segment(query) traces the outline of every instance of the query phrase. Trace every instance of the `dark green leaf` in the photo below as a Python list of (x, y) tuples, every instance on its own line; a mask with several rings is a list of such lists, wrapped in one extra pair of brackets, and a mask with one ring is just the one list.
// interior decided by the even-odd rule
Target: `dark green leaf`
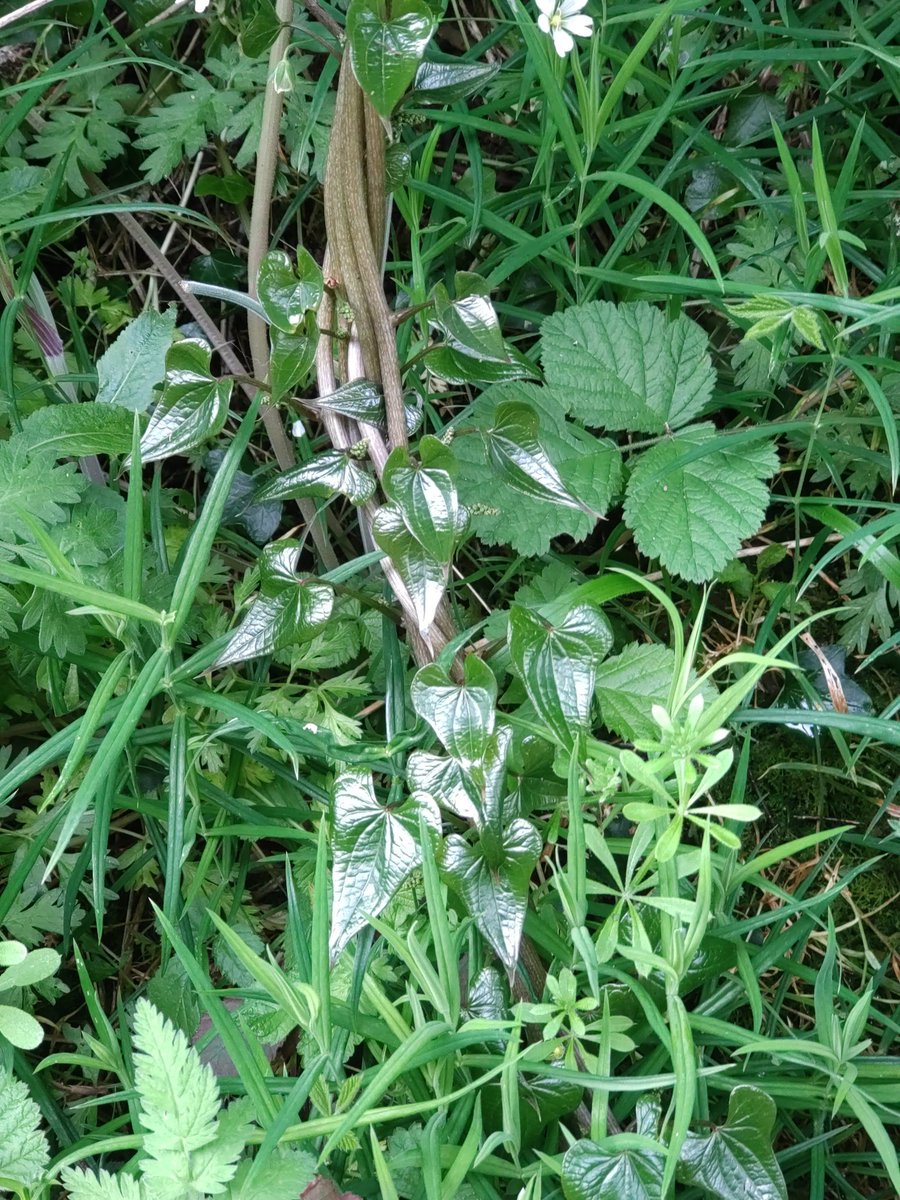
[(449, 573), (448, 563), (442, 563), (424, 549), (406, 526), (399, 506), (390, 502), (379, 509), (373, 521), (372, 529), (375, 542), (393, 563), (409, 593), (422, 636), (427, 637), (446, 587)]
[(314, 580), (304, 581), (297, 580), (293, 587), (280, 590), (276, 595), (262, 596), (255, 600), (245, 618), (235, 631), (214, 665), (219, 667), (247, 660), (276, 650), (309, 637), (331, 617), (334, 595), (331, 588)]
[(271, 403), (276, 404), (298, 386), (306, 383), (315, 358), (319, 333), (314, 312), (308, 312), (302, 326), (292, 333), (273, 327), (271, 331), (271, 348), (269, 378), (271, 389)]
[(124, 408), (90, 403), (53, 405), (34, 411), (23, 421), (21, 430), (16, 436), (17, 445), (22, 446), (28, 456), (46, 452), (57, 458), (103, 453), (109, 455), (125, 454), (131, 449), (133, 418)]
[(217, 434), (223, 427), (228, 415), (228, 406), (233, 386), (232, 380), (216, 380), (210, 373), (210, 350), (203, 342), (187, 339), (173, 345), (166, 357), (166, 380), (161, 398), (154, 409), (141, 441), (141, 460), (145, 464), (176, 454), (184, 454)]
[(345, 385), (334, 392), (316, 399), (315, 405), (357, 421), (374, 425), (382, 425), (384, 420), (384, 406), (382, 396), (378, 385), (365, 379), (361, 379)]
[(251, 17), (239, 30), (238, 39), (241, 51), (249, 59), (259, 59), (268, 51), (275, 41), (281, 28), (281, 24), (279, 20), (272, 0), (254, 0)]
[(211, 195), (228, 203), (236, 206), (245, 202), (253, 194), (253, 184), (237, 172), (224, 176), (211, 175), (202, 175), (198, 180), (195, 190), (197, 196), (204, 196)]
[(492, 79), (499, 69), (497, 65), (456, 60), (448, 62), (423, 62), (416, 72), (413, 90), (408, 98), (408, 104), (426, 104), (430, 103), (449, 104), (464, 99)]
[(412, 158), (409, 148), (400, 141), (388, 146), (385, 157), (385, 182), (388, 192), (395, 192), (404, 186), (410, 174)]
[(297, 250), (296, 268), (287, 253), (277, 250), (269, 252), (261, 262), (257, 282), (257, 295), (271, 325), (289, 334), (297, 332), (304, 323), (307, 312), (317, 310), (323, 294), (324, 285), (321, 268), (303, 247)]
[(489, 666), (472, 653), (466, 657), (464, 665), (464, 683), (458, 684), (449, 678), (448, 673), (436, 664), (430, 664), (418, 671), (411, 685), (411, 699), (417, 714), (430, 725), (448, 753), (466, 767), (480, 762), (494, 727), (497, 690), (496, 680)]
[(460, 836), (452, 835), (447, 838), (442, 849), (440, 863), (449, 885), (462, 896), (480, 931), (493, 948), (508, 971), (513, 971), (517, 963), (527, 904), (530, 879), (540, 853), (542, 843), (537, 831), (530, 822), (520, 818), (510, 823), (494, 853), (481, 841), (474, 847)]
[(346, 27), (352, 66), (358, 82), (382, 117), (388, 118), (413, 79), (418, 65), (437, 24), (433, 11), (421, 0), (394, 0), (390, 9), (390, 18), (385, 20), (378, 0), (352, 0), (347, 16)]
[[(605, 1138), (599, 1142), (581, 1140), (572, 1145), (566, 1153), (562, 1163), (563, 1190), (566, 1200), (660, 1200), (663, 1176), (664, 1152), (658, 1142), (638, 1134), (624, 1133)], [(734, 1193), (733, 1200), (742, 1193)]]
[(425, 435), (419, 443), (420, 464), (414, 463), (405, 449), (400, 446), (392, 452), (384, 468), (383, 482), (386, 493), (399, 507), (407, 528), (425, 550), (439, 561), (449, 563), (458, 534), (460, 521), (458, 498), (452, 477), (457, 466), (452, 451), (435, 437)]
[(662, 645), (631, 643), (618, 655), (601, 664), (596, 674), (596, 693), (600, 703), (602, 720), (607, 728), (619, 737), (632, 741), (657, 735), (660, 730), (650, 715), (653, 704), (665, 706), (675, 669), (675, 655), (671, 649)]
[(704, 1135), (689, 1132), (681, 1149), (677, 1171), (678, 1181), (700, 1188), (718, 1200), (732, 1200), (738, 1196), (752, 1197), (756, 1200), (788, 1200), (785, 1183), (772, 1147), (772, 1134), (776, 1113), (775, 1103), (768, 1095), (753, 1086), (741, 1085), (730, 1093), (727, 1123)]
[(356, 505), (364, 503), (374, 494), (375, 484), (373, 479), (348, 453), (337, 451), (328, 451), (305, 463), (286, 471), (258, 492), (255, 499), (263, 501), (295, 499), (306, 496), (320, 497), (329, 499), (338, 494), (344, 495)]
[(507, 363), (509, 358), (502, 336), (497, 315), (486, 293), (488, 287), (481, 278), (470, 273), (458, 273), (457, 278), (457, 299), (451, 300), (443, 284), (436, 284), (432, 291), (433, 314), (432, 321), (444, 334), (450, 347), (457, 352), (482, 360)]
[(430, 372), (450, 384), (461, 385), (476, 383), (484, 385), (539, 378), (539, 371), (524, 355), (508, 347), (509, 361), (479, 360), (457, 351), (445, 344), (429, 350), (426, 361)]
[(586, 511), (584, 507), (568, 490), (539, 440), (539, 419), (537, 413), (524, 403), (506, 402), (498, 406), (493, 426), (484, 433), (490, 459), (514, 488), (531, 497), (565, 507)]
[(598, 611), (587, 605), (574, 607), (559, 625), (554, 626), (526, 608), (515, 604), (510, 609), (508, 640), (511, 658), (537, 712), (563, 746), (571, 747), (576, 733), (589, 730), (597, 667), (612, 645), (612, 635), (607, 621)]
[(365, 925), (367, 917), (378, 915), (422, 859), (418, 842), (420, 814), (437, 833), (440, 829), (440, 816), (432, 799), (423, 793), (415, 793), (400, 805), (385, 805), (377, 799), (371, 772), (360, 768), (343, 770), (336, 780), (334, 789), (333, 880), (332, 918), (329, 946), (333, 963), (351, 937)]
[(172, 307), (162, 314), (149, 308), (128, 324), (97, 362), (98, 380), (97, 402), (117, 405), (134, 412), (142, 412), (151, 404), (154, 388), (165, 376), (168, 364), (167, 353), (175, 330), (176, 310)]

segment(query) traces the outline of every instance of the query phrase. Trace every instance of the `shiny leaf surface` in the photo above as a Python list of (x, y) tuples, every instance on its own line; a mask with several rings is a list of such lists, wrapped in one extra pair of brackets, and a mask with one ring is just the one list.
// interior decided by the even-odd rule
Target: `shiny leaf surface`
[(489, 666), (475, 655), (469, 655), (464, 662), (464, 682), (456, 684), (442, 667), (432, 663), (418, 671), (411, 685), (411, 699), (417, 714), (430, 725), (447, 752), (467, 768), (481, 761), (494, 726), (497, 691), (496, 680)]
[(407, 764), (407, 777), (411, 790), (419, 790), (430, 794), (440, 806), (461, 819), (473, 824), (479, 822), (480, 814), (476, 796), (466, 773), (457, 760), (421, 751), (415, 751), (410, 754)]
[(203, 342), (187, 339), (173, 345), (166, 358), (166, 376), (164, 390), (141, 440), (141, 459), (144, 464), (162, 459), (175, 454), (185, 454), (220, 432), (226, 420), (233, 384), (231, 380), (217, 380), (210, 373), (210, 350)]
[(700, 1188), (718, 1200), (732, 1200), (736, 1196), (751, 1196), (756, 1200), (788, 1200), (785, 1183), (772, 1147), (772, 1134), (776, 1113), (775, 1103), (768, 1095), (753, 1086), (745, 1085), (736, 1088), (730, 1093), (727, 1122), (707, 1134), (688, 1133), (680, 1154), (676, 1177), (680, 1182)]
[(385, 466), (383, 480), (386, 493), (398, 505), (407, 528), (425, 550), (441, 562), (450, 562), (459, 527), (459, 503), (452, 475), (457, 467), (452, 451), (435, 437), (425, 435), (418, 444), (421, 463), (414, 463), (405, 449), (399, 447), (392, 452)]
[(346, 26), (353, 72), (380, 116), (388, 118), (414, 77), (419, 63), (437, 24), (433, 12), (422, 0), (396, 0), (391, 6), (389, 19), (385, 20), (380, 7), (375, 0), (352, 0), (347, 16)]
[(271, 347), (269, 381), (271, 388), (271, 402), (275, 404), (299, 385), (305, 384), (314, 361), (318, 339), (318, 330), (314, 312), (308, 312), (304, 319), (294, 332), (288, 333), (273, 326), (271, 332)]
[(355, 460), (345, 453), (337, 451), (328, 451), (317, 456), (308, 462), (286, 471), (259, 491), (256, 497), (258, 501), (265, 501), (295, 499), (305, 496), (311, 496), (329, 499), (338, 494), (344, 495), (355, 504), (362, 504), (371, 497), (375, 489), (374, 479)]
[(508, 358), (496, 312), (487, 294), (487, 285), (479, 276), (469, 273), (458, 273), (456, 279), (457, 299), (451, 300), (444, 285), (438, 283), (432, 290), (433, 322), (444, 334), (450, 347), (457, 352), (482, 360), (506, 363)]
[(525, 403), (505, 402), (498, 406), (493, 426), (484, 433), (490, 459), (514, 488), (533, 498), (544, 500), (568, 508), (584, 510), (584, 506), (570, 493), (539, 440), (539, 416)]
[(314, 581), (296, 581), (290, 589), (286, 587), (273, 595), (263, 595), (257, 598), (214, 665), (219, 667), (244, 661), (269, 653), (313, 635), (331, 616), (334, 599), (332, 588)]
[(458, 351), (447, 345), (441, 345), (429, 349), (426, 360), (430, 372), (438, 378), (452, 384), (478, 383), (484, 385), (535, 379), (539, 377), (538, 369), (523, 355), (509, 347), (509, 361), (479, 360)]
[(464, 99), (495, 76), (498, 69), (496, 65), (485, 63), (472, 63), (460, 60), (451, 62), (422, 62), (415, 75), (413, 90), (408, 98), (408, 104), (426, 104), (430, 103), (449, 104)]
[(447, 563), (442, 563), (424, 549), (406, 526), (399, 506), (391, 503), (381, 507), (375, 515), (372, 528), (375, 542), (393, 563), (408, 591), (413, 604), (420, 632), (424, 638), (428, 634), (447, 584), (449, 569)]
[(581, 1140), (572, 1145), (566, 1153), (562, 1163), (563, 1190), (566, 1200), (658, 1200), (662, 1193), (664, 1155), (660, 1146), (651, 1139), (638, 1134), (624, 1133), (605, 1138), (599, 1142)]
[(279, 250), (270, 251), (261, 262), (257, 282), (257, 294), (271, 325), (287, 333), (293, 333), (303, 325), (307, 311), (316, 311), (322, 298), (324, 285), (322, 271), (307, 250), (299, 248), (295, 265), (287, 253)]

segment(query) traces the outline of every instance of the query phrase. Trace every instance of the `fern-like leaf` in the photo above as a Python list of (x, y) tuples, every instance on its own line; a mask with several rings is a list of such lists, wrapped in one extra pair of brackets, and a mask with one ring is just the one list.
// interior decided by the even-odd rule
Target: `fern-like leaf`
[(97, 1174), (80, 1168), (76, 1169), (66, 1168), (60, 1174), (69, 1196), (69, 1200), (147, 1200), (147, 1195), (140, 1182), (132, 1176), (125, 1174), (114, 1176), (102, 1169)]
[(40, 1110), (32, 1099), (25, 1084), (15, 1079), (8, 1071), (0, 1069), (0, 1177), (28, 1187), (36, 1184), (49, 1160), (49, 1148), (47, 1140), (40, 1128)]

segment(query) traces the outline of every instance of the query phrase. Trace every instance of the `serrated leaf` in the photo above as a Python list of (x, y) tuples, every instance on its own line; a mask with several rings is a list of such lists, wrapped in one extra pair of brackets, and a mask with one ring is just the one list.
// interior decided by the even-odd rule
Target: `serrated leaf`
[(437, 24), (434, 14), (422, 0), (395, 0), (390, 9), (390, 18), (385, 20), (379, 5), (373, 0), (352, 0), (347, 16), (346, 27), (352, 67), (357, 80), (380, 116), (388, 118), (414, 77), (419, 63)]
[(314, 580), (296, 580), (291, 587), (272, 595), (257, 598), (213, 666), (220, 667), (248, 660), (306, 639), (329, 620), (333, 609), (334, 594), (331, 588)]
[(126, 326), (97, 362), (98, 382), (96, 402), (116, 405), (134, 412), (143, 412), (151, 403), (155, 386), (165, 377), (167, 366), (167, 354), (175, 331), (176, 311), (174, 306), (161, 313), (147, 309)]
[(421, 861), (418, 839), (420, 814), (435, 831), (440, 831), (440, 818), (434, 802), (423, 793), (415, 793), (399, 805), (385, 805), (377, 799), (371, 772), (358, 768), (344, 770), (337, 778), (334, 789), (333, 888), (330, 954), (333, 963), (351, 937), (365, 925), (367, 916), (377, 916)]
[(452, 451), (435, 437), (425, 435), (418, 444), (421, 463), (414, 463), (405, 449), (399, 446), (391, 453), (384, 468), (383, 483), (386, 493), (398, 506), (408, 530), (426, 551), (442, 563), (449, 563), (458, 535), (460, 514), (457, 493), (453, 480), (456, 464)]
[(408, 98), (409, 105), (431, 103), (450, 104), (466, 98), (492, 79), (499, 69), (497, 65), (486, 63), (473, 63), (462, 60), (446, 62), (423, 62), (416, 71), (413, 89)]
[(554, 626), (530, 610), (515, 604), (510, 609), (508, 640), (511, 659), (537, 712), (561, 745), (571, 749), (576, 733), (589, 730), (597, 669), (612, 644), (612, 634), (605, 617), (587, 604), (574, 607), (559, 625)]
[(507, 401), (497, 407), (493, 426), (484, 433), (490, 459), (515, 489), (530, 497), (566, 507), (583, 510), (583, 506), (568, 490), (539, 440), (539, 419), (537, 413), (526, 404)]
[(596, 301), (552, 315), (541, 326), (541, 358), (547, 383), (551, 385), (568, 411), (589, 426), (636, 432), (658, 433), (681, 426), (694, 417), (710, 399), (716, 376), (708, 352), (708, 336), (701, 326), (683, 314), (673, 322), (667, 321), (662, 311), (643, 301), (618, 305)]
[(457, 299), (451, 300), (445, 286), (439, 282), (432, 290), (431, 297), (433, 308), (431, 323), (443, 332), (450, 347), (459, 353), (481, 360), (503, 363), (509, 361), (496, 312), (488, 296), (486, 282), (470, 273), (457, 273)]
[(719, 1200), (732, 1200), (737, 1196), (751, 1196), (756, 1200), (787, 1200), (787, 1190), (772, 1147), (772, 1134), (776, 1113), (774, 1100), (757, 1088), (743, 1084), (730, 1093), (727, 1122), (707, 1135), (688, 1133), (680, 1152), (676, 1176), (680, 1182), (699, 1188)]
[(12, 223), (36, 211), (42, 204), (47, 188), (48, 172), (46, 168), (20, 164), (0, 171), (0, 207), (4, 222)]
[[(716, 449), (717, 430), (706, 422), (666, 439), (641, 455), (627, 485), (624, 518), (634, 531), (640, 551), (693, 583), (711, 579), (735, 555), (744, 539), (755, 534), (762, 522), (769, 499), (769, 489), (763, 481), (777, 468), (777, 458), (772, 442)], [(710, 451), (679, 468), (671, 469), (677, 459), (695, 449), (708, 446)]]
[(64, 1168), (60, 1175), (70, 1200), (148, 1200), (138, 1178), (123, 1172), (116, 1177), (101, 1168), (97, 1173), (83, 1168)]
[(598, 1142), (579, 1140), (567, 1150), (562, 1163), (563, 1192), (566, 1200), (658, 1200), (662, 1193), (664, 1158), (662, 1150), (649, 1139), (638, 1134), (618, 1134)]
[(484, 755), (488, 739), (493, 732), (496, 713), (497, 684), (491, 668), (473, 653), (465, 658), (463, 684), (456, 684), (438, 664), (430, 664), (420, 669), (412, 681), (410, 693), (413, 706), (418, 715), (429, 724), (448, 753), (466, 767), (479, 763)]
[(294, 332), (288, 333), (274, 326), (271, 331), (271, 349), (269, 371), (269, 381), (271, 389), (271, 403), (276, 404), (298, 386), (305, 383), (314, 362), (319, 335), (315, 314), (310, 311)]
[(27, 448), (15, 437), (0, 443), (0, 525), (5, 540), (30, 540), (32, 536), (31, 526), (21, 518), (24, 513), (46, 526), (56, 525), (67, 520), (68, 514), (66, 506), (77, 503), (85, 485), (84, 479), (76, 473), (76, 468), (71, 464), (56, 465), (50, 453), (28, 454)]
[(421, 635), (427, 637), (447, 585), (449, 566), (428, 553), (410, 532), (403, 519), (403, 515), (398, 505), (389, 503), (378, 509), (372, 524), (373, 536), (377, 546), (391, 559), (410, 595)]
[(605, 661), (597, 669), (595, 687), (600, 706), (603, 723), (615, 735), (629, 741), (658, 736), (659, 728), (652, 718), (651, 709), (654, 704), (665, 706), (675, 669), (675, 655), (671, 649), (662, 645), (632, 643), (624, 648), (620, 654)]
[(220, 135), (232, 117), (240, 95), (234, 91), (224, 90), (220, 92), (204, 77), (196, 72), (190, 72), (182, 81), (182, 87), (167, 97), (163, 103), (154, 107), (145, 115), (137, 117), (135, 124), (141, 136), (133, 143), (136, 147), (153, 151), (143, 163), (142, 169), (149, 184), (158, 183), (175, 169), (185, 158), (192, 158), (206, 145), (208, 130)]
[[(459, 418), (460, 434), (452, 441), (459, 468), (456, 482), (461, 502), (470, 509), (470, 526), (482, 542), (511, 545), (522, 554), (535, 555), (546, 553), (552, 538), (565, 534), (578, 541), (587, 536), (596, 525), (595, 513), (604, 513), (618, 490), (622, 460), (618, 449), (611, 441), (599, 440), (565, 420), (552, 392), (529, 384), (503, 384), (485, 391)], [(488, 456), (484, 438), (468, 434), (470, 429), (491, 429), (498, 406), (506, 402), (523, 402), (539, 415), (539, 442), (570, 495), (576, 494), (584, 507), (567, 507), (518, 491)]]
[(529, 882), (540, 853), (542, 843), (536, 829), (526, 820), (519, 818), (512, 821), (504, 833), (496, 852), (490, 854), (483, 841), (474, 846), (458, 835), (452, 835), (445, 840), (439, 861), (448, 884), (462, 896), (480, 931), (493, 948), (508, 971), (513, 971), (517, 963), (528, 899)]
[(257, 279), (257, 295), (271, 324), (286, 333), (296, 333), (304, 323), (307, 312), (317, 310), (322, 298), (324, 287), (322, 270), (305, 248), (298, 248), (296, 266), (287, 253), (279, 250), (270, 251), (262, 260)]
[(111, 455), (125, 454), (131, 449), (133, 416), (123, 408), (87, 402), (82, 404), (53, 405), (34, 411), (23, 422), (16, 439), (28, 455), (47, 453), (55, 458), (72, 457), (101, 453)]
[(375, 480), (346, 452), (328, 451), (317, 456), (308, 462), (284, 472), (275, 480), (263, 487), (256, 495), (257, 501), (264, 502), (278, 500), (296, 499), (305, 496), (311, 496), (329, 499), (338, 494), (344, 495), (355, 505), (364, 504), (375, 492)]
[(313, 1155), (303, 1151), (286, 1148), (278, 1148), (272, 1152), (258, 1170), (249, 1160), (242, 1163), (226, 1194), (226, 1200), (296, 1200), (316, 1175), (316, 1161)]
[(198, 340), (186, 339), (172, 346), (166, 357), (166, 378), (162, 395), (152, 414), (141, 441), (141, 457), (144, 464), (178, 454), (185, 454), (221, 431), (228, 416), (228, 407), (233, 385), (233, 380), (217, 380), (210, 373), (210, 348)]

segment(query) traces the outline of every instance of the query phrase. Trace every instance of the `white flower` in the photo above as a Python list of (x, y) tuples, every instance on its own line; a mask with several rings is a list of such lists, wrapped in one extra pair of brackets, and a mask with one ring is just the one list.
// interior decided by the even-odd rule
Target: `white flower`
[(563, 57), (574, 47), (574, 37), (589, 37), (593, 31), (593, 19), (580, 11), (586, 6), (587, 0), (535, 0), (539, 11), (538, 26), (545, 33), (551, 35), (557, 54)]

